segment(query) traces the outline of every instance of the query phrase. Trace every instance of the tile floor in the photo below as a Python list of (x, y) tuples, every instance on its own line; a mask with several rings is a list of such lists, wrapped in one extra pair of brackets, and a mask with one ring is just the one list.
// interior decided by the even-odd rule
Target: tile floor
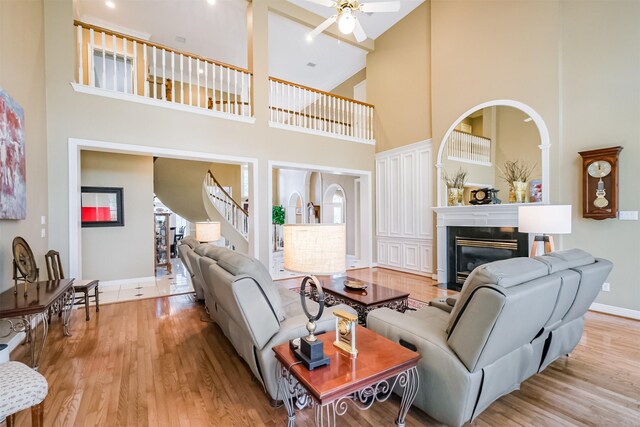
[[(156, 279), (152, 281), (100, 287), (100, 304), (105, 304), (164, 296), (185, 294), (194, 292), (193, 286), (188, 272), (179, 257), (172, 260), (172, 274), (167, 273), (166, 269), (159, 269), (156, 275)], [(92, 300), (91, 305), (95, 304)]]

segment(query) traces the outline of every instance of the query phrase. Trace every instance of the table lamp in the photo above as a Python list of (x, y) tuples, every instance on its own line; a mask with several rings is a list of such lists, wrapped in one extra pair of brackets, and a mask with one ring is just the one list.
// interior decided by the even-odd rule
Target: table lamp
[(196, 222), (195, 224), (196, 228), (195, 237), (199, 242), (204, 243), (208, 243), (220, 240), (221, 236), (221, 227), (220, 222), (212, 222), (208, 221), (206, 222)]
[[(346, 230), (344, 224), (290, 224), (284, 226), (284, 268), (289, 271), (306, 274), (302, 282), (300, 290), (301, 304), (306, 315), (309, 320), (306, 326), (309, 333), (306, 337), (300, 339), (299, 348), (294, 348), (294, 352), (298, 358), (309, 370), (329, 364), (329, 358), (324, 356), (323, 343), (315, 337), (316, 322), (322, 315), (324, 308), (324, 293), (320, 281), (315, 275), (323, 274), (327, 275), (341, 273), (346, 270)], [(309, 312), (306, 304), (305, 291), (308, 282), (316, 287), (318, 294), (318, 300), (319, 308), (318, 313), (314, 315)]]
[(571, 234), (571, 205), (529, 205), (518, 207), (518, 226), (519, 232), (536, 234), (532, 246), (530, 256), (533, 257), (537, 255), (539, 242), (544, 242), (544, 254), (552, 252), (555, 250), (553, 238), (551, 234)]

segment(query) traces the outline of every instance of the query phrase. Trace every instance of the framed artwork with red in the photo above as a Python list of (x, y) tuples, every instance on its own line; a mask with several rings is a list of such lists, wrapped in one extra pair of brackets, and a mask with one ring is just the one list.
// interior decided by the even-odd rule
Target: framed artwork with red
[(81, 189), (81, 211), (82, 227), (99, 227), (124, 226), (123, 192), (123, 188), (119, 187), (93, 187), (83, 186)]

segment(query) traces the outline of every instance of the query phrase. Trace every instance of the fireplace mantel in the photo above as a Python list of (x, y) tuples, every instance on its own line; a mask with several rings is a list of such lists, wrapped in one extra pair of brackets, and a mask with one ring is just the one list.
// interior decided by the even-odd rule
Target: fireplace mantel
[(488, 227), (518, 227), (518, 207), (522, 205), (531, 205), (531, 203), (525, 204), (521, 204), (509, 203), (511, 204), (483, 205), (475, 205), (435, 207), (433, 209), (437, 214), (437, 277), (438, 283), (447, 283), (447, 235), (446, 228), (451, 226)]

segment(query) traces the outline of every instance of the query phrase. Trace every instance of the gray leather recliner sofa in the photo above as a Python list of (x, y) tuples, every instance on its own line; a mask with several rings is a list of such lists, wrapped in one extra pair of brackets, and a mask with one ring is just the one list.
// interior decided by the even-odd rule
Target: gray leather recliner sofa
[(211, 245), (202, 244), (194, 238), (190, 236), (187, 236), (179, 242), (177, 250), (178, 250), (178, 254), (190, 275), (195, 292), (197, 300), (201, 301), (204, 300), (203, 281), (202, 275), (199, 268), (199, 259), (201, 255), (196, 254), (196, 249), (201, 248), (200, 251)]
[(420, 385), (414, 404), (437, 420), (451, 426), (460, 426), (472, 420), (498, 398), (519, 388), (520, 383), (544, 368), (561, 356), (570, 353), (579, 342), (584, 328), (584, 315), (600, 290), (602, 285), (612, 268), (612, 262), (594, 258), (586, 252), (575, 249), (533, 258), (517, 258), (486, 264), (475, 269), (467, 279), (450, 313), (434, 306), (402, 314), (385, 308), (372, 311), (367, 320), (369, 328), (397, 342), (401, 340), (415, 347), (422, 357), (419, 363)]
[[(252, 257), (224, 248), (206, 244), (196, 247), (191, 256), (191, 264), (198, 263), (197, 271), (203, 276), (203, 297), (210, 317), (218, 324), (237, 352), (245, 361), (257, 379), (261, 382), (272, 401), (281, 400), (282, 396), (278, 397), (275, 356), (272, 347), (298, 337), (307, 335), (306, 324), (308, 320), (303, 311), (298, 294), (282, 286), (276, 286), (264, 265)], [(341, 309), (356, 314), (354, 310), (344, 304), (332, 307), (326, 307), (323, 315), (317, 323), (316, 334), (335, 330), (334, 309)], [(307, 304), (311, 312), (317, 312), (318, 304), (308, 299)]]

